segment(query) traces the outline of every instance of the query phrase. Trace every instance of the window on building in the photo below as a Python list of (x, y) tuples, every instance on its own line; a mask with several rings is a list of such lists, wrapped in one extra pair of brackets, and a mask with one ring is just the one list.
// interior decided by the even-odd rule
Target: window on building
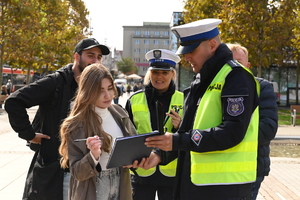
[(140, 44), (140, 40), (135, 40), (134, 43), (136, 44)]
[(153, 44), (159, 45), (157, 44), (159, 44), (159, 40), (153, 40)]
[(135, 31), (135, 35), (141, 35), (141, 32), (139, 31)]
[(164, 35), (167, 36), (169, 36), (169, 31), (164, 31)]
[(149, 36), (150, 35), (150, 31), (144, 31), (144, 35)]
[(160, 35), (160, 31), (155, 31), (154, 34), (155, 36), (159, 36)]
[(136, 49), (134, 49), (134, 53), (140, 53), (140, 49), (138, 48)]
[(169, 45), (169, 40), (164, 40), (163, 43), (165, 45)]
[(146, 53), (151, 50), (149, 49), (144, 49), (144, 53)]
[(140, 58), (134, 58), (134, 62), (140, 62)]
[(144, 44), (150, 44), (150, 41), (148, 40), (144, 40)]

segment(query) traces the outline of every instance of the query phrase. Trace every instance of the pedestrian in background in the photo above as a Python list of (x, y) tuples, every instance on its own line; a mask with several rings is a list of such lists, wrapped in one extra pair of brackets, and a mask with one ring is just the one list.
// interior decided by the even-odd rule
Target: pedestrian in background
[(117, 92), (114, 98), (113, 97), (114, 103), (114, 104), (118, 104), (119, 102), (119, 97), (122, 96), (122, 92), (120, 87), (116, 85), (118, 84), (116, 83), (114, 83), (114, 84), (116, 88)]
[(126, 87), (127, 95), (128, 96), (130, 96), (131, 88), (131, 86), (129, 82)]
[(121, 83), (120, 89), (121, 87), (122, 95), (121, 95), (122, 97), (125, 92), (126, 94), (126, 92), (125, 88), (124, 83)]
[[(26, 180), (26, 184), (24, 190), (23, 199), (66, 200), (68, 196), (68, 188), (70, 175), (68, 168), (62, 169), (59, 162), (60, 159), (58, 149), (60, 144), (59, 133), (59, 129), (62, 122), (67, 116), (70, 110), (70, 104), (77, 89), (77, 80), (84, 68), (89, 65), (95, 63), (100, 63), (103, 55), (108, 55), (110, 51), (106, 46), (99, 44), (94, 38), (82, 39), (76, 46), (74, 53), (74, 62), (69, 64), (58, 70), (53, 74), (51, 74), (35, 82), (25, 86), (10, 95), (6, 101), (5, 108), (8, 114), (9, 121), (14, 131), (18, 133), (19, 137), (34, 144), (40, 144), (40, 148), (36, 152), (31, 163)], [(39, 125), (36, 129), (28, 118), (27, 109), (34, 106), (39, 106)]]
[[(63, 168), (70, 168), (71, 176), (69, 188), (69, 200), (128, 200), (132, 199), (132, 194), (129, 169), (123, 167), (108, 169), (106, 167), (110, 155), (113, 142), (115, 138), (132, 135), (136, 135), (136, 131), (124, 108), (119, 105), (112, 104), (112, 99), (117, 95), (117, 91), (110, 73), (107, 68), (98, 63), (89, 66), (85, 68), (80, 77), (78, 92), (75, 98), (73, 108), (70, 114), (62, 124), (60, 132), (62, 142), (59, 149), (60, 154), (62, 155), (61, 162)], [(86, 142), (74, 142), (75, 139), (87, 138)]]
[[(149, 67), (144, 80), (145, 88), (144, 90), (140, 90), (133, 94), (127, 102), (125, 107), (128, 112), (131, 119), (137, 129), (138, 134), (148, 133), (158, 129), (157, 118), (156, 101), (162, 102), (164, 114), (166, 112), (164, 125), (167, 132), (176, 132), (181, 121), (184, 97), (182, 92), (177, 91), (175, 85), (176, 73), (175, 66), (180, 60), (179, 56), (171, 51), (163, 49), (155, 49), (146, 53), (145, 57), (149, 62)], [(139, 183), (136, 176), (132, 174), (133, 198), (135, 200), (155, 200), (156, 192), (159, 200), (171, 200), (173, 192), (177, 160), (173, 160), (177, 157), (177, 151), (173, 152), (168, 152), (170, 161), (168, 165), (162, 164), (147, 170), (139, 169), (137, 171), (143, 183)]]
[(1, 97), (0, 101), (1, 107), (0, 107), (2, 110), (2, 103), (3, 105), (8, 95), (7, 94), (6, 85), (2, 85), (1, 88)]
[(143, 83), (139, 83), (138, 86), (139, 89), (144, 89), (144, 84)]
[(138, 85), (136, 84), (138, 83), (134, 83), (133, 90), (133, 92), (137, 92), (139, 89)]
[(10, 79), (8, 79), (8, 81), (6, 85), (7, 94), (10, 95), (12, 90), (12, 84)]
[[(258, 192), (264, 177), (269, 175), (271, 162), (270, 159), (270, 142), (275, 136), (277, 131), (278, 125), (278, 118), (276, 98), (272, 85), (269, 81), (261, 78), (255, 77), (260, 84), (259, 109), (259, 123), (258, 146), (257, 169), (257, 174), (256, 181), (253, 183), (252, 188), (251, 200), (255, 200), (257, 198)], [(250, 63), (248, 60), (248, 50), (243, 46), (237, 43), (233, 44), (227, 44), (233, 55), (233, 59), (237, 60), (240, 63), (245, 67), (250, 68)]]
[(204, 19), (171, 28), (180, 41), (180, 46), (176, 53), (184, 56), (185, 60), (190, 63), (196, 76), (190, 87), (185, 92), (184, 116), (178, 131), (174, 134), (168, 133), (161, 136), (148, 137), (145, 144), (149, 147), (156, 147), (164, 151), (179, 150), (174, 199), (195, 200), (201, 199), (218, 200), (227, 200), (240, 199), (249, 200), (251, 196), (251, 187), (256, 178), (258, 123), (258, 95), (259, 85), (250, 71), (233, 60), (232, 54), (226, 44), (222, 43), (217, 25), (221, 23), (221, 19)]

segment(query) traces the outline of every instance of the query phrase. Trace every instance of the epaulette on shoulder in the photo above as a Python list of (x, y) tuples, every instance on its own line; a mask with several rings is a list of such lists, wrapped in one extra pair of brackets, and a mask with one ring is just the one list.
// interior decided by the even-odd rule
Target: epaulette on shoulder
[(143, 89), (141, 89), (137, 91), (133, 94), (136, 94), (141, 93), (146, 91)]
[(228, 63), (226, 64), (229, 64), (232, 68), (239, 67), (244, 67), (235, 60), (230, 60), (226, 62)]
[(145, 90), (143, 89), (141, 89), (132, 94), (131, 95), (129, 98), (130, 99), (134, 96), (141, 93), (145, 92)]

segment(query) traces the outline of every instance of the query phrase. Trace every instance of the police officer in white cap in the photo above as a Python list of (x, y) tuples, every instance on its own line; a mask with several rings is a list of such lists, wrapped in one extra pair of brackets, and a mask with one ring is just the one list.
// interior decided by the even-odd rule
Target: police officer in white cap
[[(129, 99), (125, 107), (139, 134), (148, 133), (158, 129), (156, 114), (156, 101), (162, 102), (164, 113), (166, 113), (164, 125), (166, 131), (173, 133), (177, 131), (182, 118), (183, 104), (184, 97), (182, 92), (177, 91), (174, 83), (176, 76), (175, 66), (180, 60), (179, 56), (171, 51), (163, 49), (155, 49), (146, 53), (145, 57), (149, 62), (149, 67), (146, 75), (144, 79), (145, 89), (134, 93)], [(155, 200), (156, 191), (157, 192), (159, 200), (171, 200), (173, 192), (177, 161), (177, 151), (167, 153), (168, 157), (168, 165), (163, 165), (163, 163), (147, 170), (138, 168), (137, 172), (141, 178), (142, 183), (138, 183), (136, 175), (132, 175), (133, 199), (137, 200), (141, 199), (146, 200)]]
[[(179, 150), (174, 199), (184, 200), (205, 199), (212, 200), (242, 200), (250, 199), (252, 182), (256, 180), (256, 167), (258, 124), (258, 85), (250, 71), (233, 60), (232, 53), (225, 44), (221, 42), (217, 25), (222, 22), (218, 19), (206, 19), (171, 28), (181, 42), (177, 54), (182, 54), (191, 65), (197, 76), (185, 92), (184, 116), (178, 131), (173, 134), (166, 133), (166, 135), (147, 138), (146, 145), (150, 147), (156, 147), (166, 151)], [(153, 165), (153, 160), (148, 160), (149, 168)]]

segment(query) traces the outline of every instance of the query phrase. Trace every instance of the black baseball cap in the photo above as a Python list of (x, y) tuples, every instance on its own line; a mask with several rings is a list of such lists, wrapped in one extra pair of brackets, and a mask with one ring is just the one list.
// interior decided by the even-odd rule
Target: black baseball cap
[(96, 39), (92, 38), (87, 38), (82, 40), (76, 45), (74, 53), (78, 53), (84, 50), (87, 50), (95, 47), (99, 47), (101, 49), (102, 53), (102, 55), (107, 55), (111, 52), (110, 51), (107, 46), (99, 44), (99, 43)]

